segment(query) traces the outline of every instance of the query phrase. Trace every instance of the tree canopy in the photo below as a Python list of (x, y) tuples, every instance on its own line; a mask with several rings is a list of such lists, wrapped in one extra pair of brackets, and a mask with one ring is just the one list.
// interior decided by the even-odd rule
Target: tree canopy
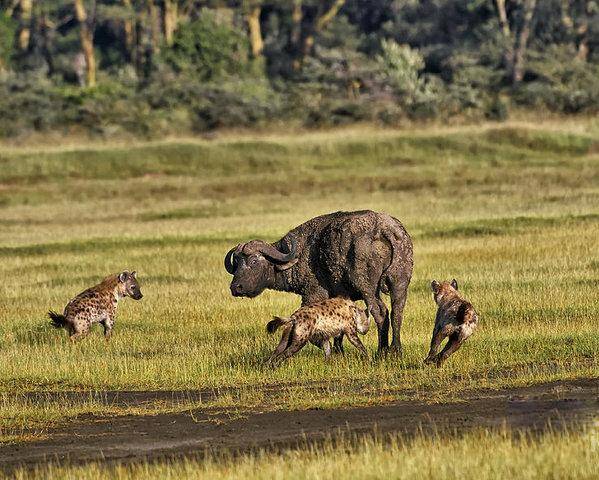
[(306, 126), (332, 125), (361, 120), (397, 124), (407, 120), (457, 116), (499, 119), (507, 117), (511, 108), (533, 108), (567, 114), (599, 112), (599, 3), (595, 0), (311, 0), (0, 0), (0, 136), (22, 135), (35, 130), (87, 131), (106, 135), (120, 131), (149, 136), (182, 131), (202, 131), (222, 127), (247, 127), (290, 122)]

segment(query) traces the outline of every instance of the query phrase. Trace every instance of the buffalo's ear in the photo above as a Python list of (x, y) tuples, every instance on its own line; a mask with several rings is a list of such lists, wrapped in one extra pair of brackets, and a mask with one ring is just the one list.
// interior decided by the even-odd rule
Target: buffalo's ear
[(120, 283), (125, 283), (129, 275), (130, 275), (129, 272), (125, 270), (119, 274), (118, 279)]
[(451, 284), (452, 287), (456, 290), (458, 290), (458, 284), (456, 279), (452, 279)]
[(435, 294), (438, 292), (440, 285), (438, 281), (434, 280), (431, 283), (431, 289)]
[(292, 260), (283, 264), (275, 264), (275, 269), (278, 271), (283, 271), (288, 269), (292, 267), (298, 262), (299, 258), (296, 258)]

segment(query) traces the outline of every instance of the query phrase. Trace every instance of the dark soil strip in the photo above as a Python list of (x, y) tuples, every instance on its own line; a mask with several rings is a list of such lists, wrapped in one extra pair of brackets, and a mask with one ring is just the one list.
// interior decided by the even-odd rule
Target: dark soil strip
[[(514, 430), (538, 433), (550, 427), (555, 430), (591, 422), (599, 418), (599, 378), (563, 381), (529, 387), (471, 392), (462, 402), (444, 403), (428, 403), (420, 401), (404, 401), (386, 405), (354, 408), (272, 412), (250, 411), (239, 414), (216, 413), (208, 408), (188, 412), (147, 416), (85, 417), (65, 427), (51, 431), (47, 440), (0, 446), (0, 469), (8, 473), (20, 466), (30, 468), (45, 464), (49, 461), (81, 463), (91, 461), (150, 461), (173, 456), (197, 456), (212, 452), (247, 452), (262, 448), (276, 450), (321, 441), (343, 435), (403, 434), (409, 436), (419, 433), (443, 432), (462, 433), (475, 428), (499, 428), (506, 426)], [(175, 392), (134, 392), (135, 397), (128, 399), (137, 402), (158, 400), (163, 394), (172, 399)]]

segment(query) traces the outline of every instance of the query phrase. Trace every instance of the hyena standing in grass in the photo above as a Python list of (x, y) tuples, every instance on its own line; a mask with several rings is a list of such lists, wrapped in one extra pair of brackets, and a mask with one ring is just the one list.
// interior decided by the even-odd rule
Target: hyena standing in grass
[(276, 366), (285, 359), (294, 355), (309, 342), (324, 350), (325, 358), (328, 359), (331, 353), (330, 339), (344, 334), (353, 345), (366, 357), (367, 351), (359, 338), (357, 333), (366, 334), (371, 323), (367, 312), (357, 307), (352, 300), (338, 297), (300, 308), (288, 318), (282, 317), (276, 317), (267, 324), (267, 332), (274, 333), (279, 327), (284, 326), (281, 341), (267, 362), (272, 366)]
[(142, 299), (142, 294), (136, 276), (136, 272), (123, 271), (119, 274), (110, 275), (97, 285), (85, 290), (70, 301), (65, 308), (62, 315), (52, 311), (48, 313), (52, 325), (57, 328), (67, 328), (72, 342), (86, 335), (93, 323), (99, 323), (103, 326), (105, 339), (109, 340), (114, 325), (118, 300), (128, 296), (136, 300)]
[[(478, 321), (478, 315), (471, 303), (464, 299), (458, 291), (458, 282), (454, 278), (451, 283), (432, 281), (431, 286), (435, 301), (438, 306), (429, 354), (423, 362), (428, 363), (435, 363), (438, 368), (444, 363), (447, 358), (460, 348), (462, 344), (474, 331), (477, 327)], [(441, 343), (445, 337), (449, 337), (447, 343), (441, 352), (437, 353)]]

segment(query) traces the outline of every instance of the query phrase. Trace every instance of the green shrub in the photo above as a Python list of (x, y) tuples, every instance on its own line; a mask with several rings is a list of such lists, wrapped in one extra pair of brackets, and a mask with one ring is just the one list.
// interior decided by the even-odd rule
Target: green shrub
[(163, 59), (178, 73), (185, 72), (193, 73), (203, 80), (216, 80), (232, 74), (240, 74), (247, 65), (247, 55), (248, 47), (246, 34), (220, 22), (210, 10), (204, 9), (201, 14), (199, 19), (180, 25), (175, 33), (173, 47), (164, 50)]
[(514, 93), (514, 98), (516, 102), (522, 105), (534, 107), (544, 107), (556, 112), (565, 113), (592, 113), (599, 112), (599, 65), (576, 59), (572, 47), (564, 46), (560, 47), (553, 47), (544, 52), (531, 52), (531, 58), (528, 67), (528, 75), (532, 80), (521, 84)]

